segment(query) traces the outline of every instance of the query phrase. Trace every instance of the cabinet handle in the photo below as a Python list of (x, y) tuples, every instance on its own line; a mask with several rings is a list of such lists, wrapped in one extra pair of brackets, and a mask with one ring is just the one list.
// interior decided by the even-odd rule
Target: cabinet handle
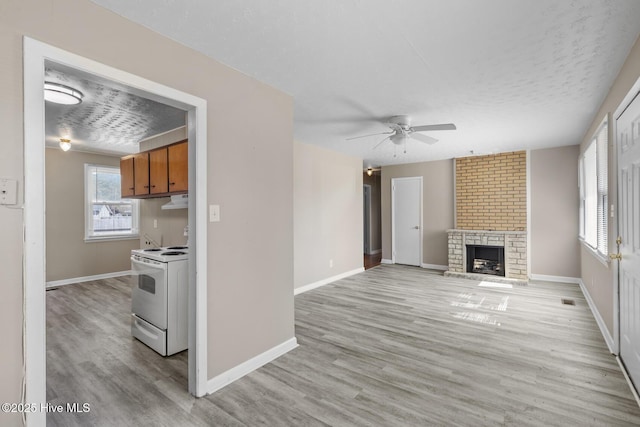
[(148, 187), (150, 186), (147, 185), (143, 186), (143, 188), (150, 188)]
[(153, 185), (150, 187), (154, 188), (157, 186)]
[(128, 189), (133, 190), (135, 189), (135, 187), (131, 187)]
[(175, 185), (175, 182), (171, 182), (170, 185)]

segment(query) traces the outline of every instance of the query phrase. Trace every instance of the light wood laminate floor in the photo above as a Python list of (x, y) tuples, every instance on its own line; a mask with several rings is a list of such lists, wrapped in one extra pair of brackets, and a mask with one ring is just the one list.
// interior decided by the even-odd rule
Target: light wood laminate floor
[[(97, 425), (104, 426), (313, 426), (317, 425), (422, 426), (440, 425), (471, 426), (619, 426), (640, 425), (640, 411), (616, 361), (608, 351), (594, 319), (577, 285), (537, 282), (508, 289), (477, 286), (480, 282), (443, 277), (440, 273), (412, 267), (382, 265), (296, 297), (296, 334), (300, 347), (206, 398), (196, 399), (186, 393), (186, 352), (165, 359), (129, 336), (131, 283), (128, 277), (65, 286), (47, 293), (47, 397), (50, 403), (90, 402), (91, 412), (80, 414), (47, 414), (49, 426)], [(574, 306), (560, 304), (563, 297), (575, 300)]]

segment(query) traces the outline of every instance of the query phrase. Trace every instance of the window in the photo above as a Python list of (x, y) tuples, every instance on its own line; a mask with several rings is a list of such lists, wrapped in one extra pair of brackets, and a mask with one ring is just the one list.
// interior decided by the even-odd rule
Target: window
[(129, 199), (121, 199), (120, 171), (118, 167), (85, 164), (85, 192), (86, 196), (85, 211), (85, 240), (98, 240), (111, 239), (134, 238), (138, 237), (139, 212), (138, 201)]
[(579, 222), (580, 226), (580, 237), (583, 242), (603, 257), (606, 258), (608, 251), (607, 222), (608, 190), (607, 154), (608, 144), (608, 126), (606, 118), (597, 131), (595, 136), (579, 160), (580, 210)]

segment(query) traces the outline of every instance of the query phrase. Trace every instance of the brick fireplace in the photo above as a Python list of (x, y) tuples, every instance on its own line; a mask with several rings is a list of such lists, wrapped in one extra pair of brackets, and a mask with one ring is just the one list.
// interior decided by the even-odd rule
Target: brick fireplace
[[(527, 238), (526, 231), (492, 231), (470, 230), (448, 229), (448, 270), (444, 275), (464, 278), (498, 280), (502, 277), (526, 283), (528, 278), (527, 261)], [(468, 258), (468, 246), (492, 248), (504, 248), (504, 259), (502, 268), (505, 275), (497, 274), (486, 275), (469, 271), (469, 266), (474, 264)]]
[(527, 223), (526, 151), (519, 151), (493, 155), (468, 157), (455, 159), (456, 186), (456, 228), (448, 231), (448, 269), (445, 275), (480, 279), (518, 281), (525, 283), (528, 279), (527, 260)]

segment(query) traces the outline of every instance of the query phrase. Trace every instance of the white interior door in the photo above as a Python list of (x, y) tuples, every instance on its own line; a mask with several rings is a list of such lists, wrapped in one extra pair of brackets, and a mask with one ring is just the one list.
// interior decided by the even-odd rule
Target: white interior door
[(422, 238), (422, 177), (412, 177), (410, 178), (396, 178), (392, 180), (392, 259), (394, 263), (418, 266), (421, 266)]
[(619, 263), (619, 308), (620, 356), (636, 388), (640, 388), (640, 100), (637, 96), (616, 121), (618, 156), (618, 189), (619, 229), (620, 239), (619, 252), (621, 256)]

